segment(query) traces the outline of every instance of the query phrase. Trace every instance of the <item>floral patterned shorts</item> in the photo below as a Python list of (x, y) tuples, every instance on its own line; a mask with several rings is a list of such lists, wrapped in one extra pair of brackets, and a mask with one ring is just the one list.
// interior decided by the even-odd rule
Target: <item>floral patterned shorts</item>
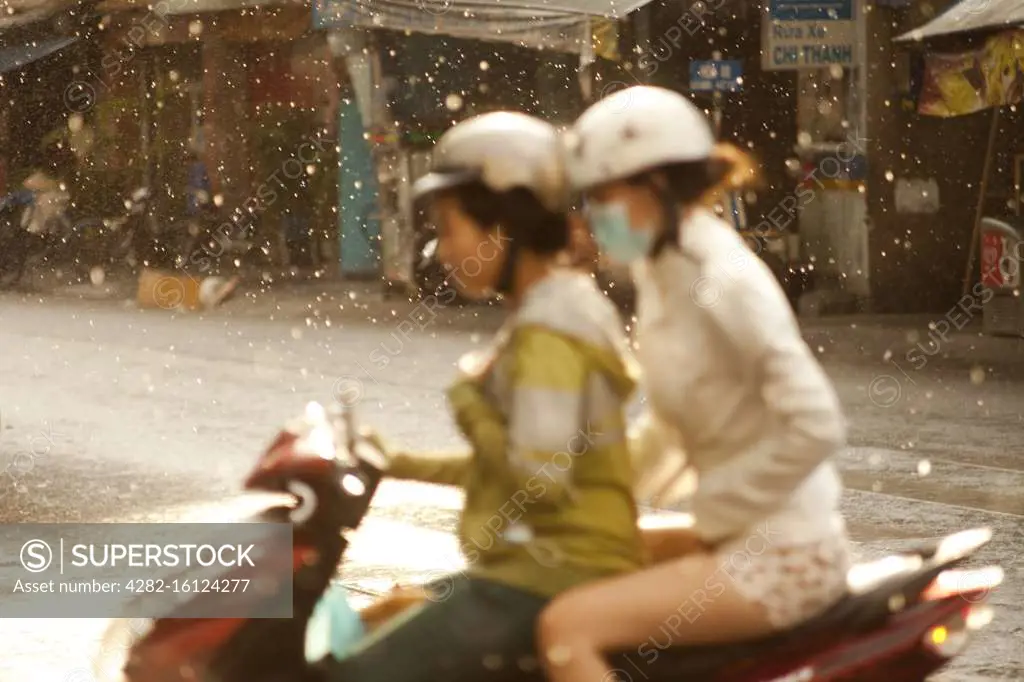
[(773, 545), (755, 536), (732, 541), (715, 550), (723, 572), (727, 574), (738, 591), (749, 600), (763, 606), (772, 625), (779, 630), (792, 628), (823, 613), (847, 593), (847, 574), (852, 565), (849, 545), (846, 536), (839, 535), (820, 541), (803, 545)]

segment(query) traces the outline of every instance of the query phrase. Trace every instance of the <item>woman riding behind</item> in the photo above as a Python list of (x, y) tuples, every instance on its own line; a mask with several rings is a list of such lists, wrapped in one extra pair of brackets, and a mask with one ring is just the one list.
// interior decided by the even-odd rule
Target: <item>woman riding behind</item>
[(575, 585), (636, 570), (643, 563), (626, 434), (625, 404), (635, 384), (622, 351), (626, 343), (617, 314), (589, 276), (559, 265), (569, 241), (564, 155), (556, 130), (547, 123), (522, 114), (497, 112), (471, 118), (448, 131), (435, 146), (431, 172), (415, 184), (415, 195), (429, 199), (430, 220), (439, 227), (437, 254), (463, 295), (478, 298), (501, 293), (511, 315), (486, 352), (467, 355), (460, 363), (460, 376), (448, 391), (451, 410), (471, 451), (447, 455), (390, 453), (389, 477), (463, 487), (466, 499), (457, 531), (468, 569), (434, 584), (437, 596), (382, 627), (342, 660), (326, 659), (314, 666), (310, 679), (344, 682), (462, 682), (512, 678), (535, 666), (535, 623), (550, 598)]
[[(651, 641), (657, 647), (709, 644), (760, 637), (794, 626), (823, 612), (845, 593), (849, 556), (845, 524), (838, 510), (841, 486), (833, 460), (845, 443), (845, 423), (833, 386), (803, 340), (789, 303), (772, 274), (732, 226), (705, 208), (709, 195), (738, 187), (753, 177), (751, 161), (738, 149), (716, 144), (704, 113), (682, 95), (659, 88), (642, 86), (625, 89), (593, 105), (578, 120), (567, 138), (567, 165), (572, 184), (586, 195), (588, 219), (606, 257), (633, 266), (638, 293), (638, 355), (650, 411), (637, 457), (640, 494), (671, 502), (693, 481), (691, 548), (640, 572), (590, 583), (561, 594), (546, 610), (539, 625), (540, 652), (552, 682), (593, 682), (612, 679), (606, 655)], [(677, 547), (686, 546), (686, 531), (679, 529)]]

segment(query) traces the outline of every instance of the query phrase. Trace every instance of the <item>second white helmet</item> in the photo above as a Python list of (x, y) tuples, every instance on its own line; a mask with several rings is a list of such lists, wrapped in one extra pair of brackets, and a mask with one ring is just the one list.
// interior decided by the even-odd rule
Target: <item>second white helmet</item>
[(569, 180), (574, 189), (584, 191), (605, 183), (625, 179), (662, 166), (708, 159), (715, 148), (715, 136), (704, 112), (685, 97), (671, 90), (652, 86), (633, 86), (619, 91), (593, 104), (580, 116), (566, 136), (567, 156), (566, 161)]
[(550, 211), (564, 211), (568, 204), (569, 192), (564, 169), (564, 150), (557, 131), (552, 125), (540, 119), (517, 112), (498, 111), (478, 115), (456, 124), (438, 140), (432, 153), (430, 172), (414, 183), (413, 194), (418, 198), (452, 187), (476, 181), (496, 192), (503, 192), (518, 188), (529, 190)]

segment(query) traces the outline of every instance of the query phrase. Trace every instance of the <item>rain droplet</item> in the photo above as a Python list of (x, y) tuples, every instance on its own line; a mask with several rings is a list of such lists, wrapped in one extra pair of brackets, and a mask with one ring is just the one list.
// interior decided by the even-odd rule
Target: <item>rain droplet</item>
[(892, 358), (893, 354), (891, 350), (886, 350), (883, 356), (883, 361), (887, 362)]
[(563, 645), (556, 645), (547, 650), (547, 656), (548, 662), (555, 666), (565, 666), (572, 658), (572, 652), (570, 647)]
[(985, 369), (979, 366), (976, 366), (971, 369), (970, 373), (970, 377), (972, 384), (977, 385), (982, 384), (985, 380)]
[(463, 105), (463, 98), (454, 92), (446, 97), (445, 102), (446, 107), (451, 111), (457, 111), (461, 109)]
[(890, 182), (894, 180), (895, 174), (891, 171), (886, 171), (885, 176), (886, 180)]
[(487, 61), (481, 61), (479, 65), (480, 70), (485, 71), (489, 70), (489, 65)]
[(931, 464), (929, 460), (923, 459), (918, 462), (917, 469), (918, 475), (922, 476), (926, 476), (930, 474), (932, 469)]
[(522, 524), (513, 524), (505, 532), (505, 538), (508, 542), (516, 544), (524, 544), (529, 542), (534, 538), (532, 530), (529, 526)]
[(292, 338), (297, 340), (302, 338), (302, 330), (298, 327), (294, 327), (291, 331)]
[(102, 285), (105, 280), (105, 272), (102, 267), (97, 266), (90, 269), (90, 281), (94, 286), (98, 286)]

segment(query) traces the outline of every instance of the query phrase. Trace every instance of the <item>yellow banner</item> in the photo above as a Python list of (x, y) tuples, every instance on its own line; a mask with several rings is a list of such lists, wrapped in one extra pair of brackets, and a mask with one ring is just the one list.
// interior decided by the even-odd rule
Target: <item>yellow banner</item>
[(988, 40), (983, 48), (962, 54), (926, 54), (922, 87), (918, 102), (918, 112), (923, 115), (950, 117), (974, 113), (988, 108), (1016, 104), (1024, 98), (1024, 30), (1013, 30), (994, 36)]
[(596, 18), (591, 20), (591, 31), (595, 56), (617, 62), (621, 59), (618, 48), (618, 22), (614, 19)]

